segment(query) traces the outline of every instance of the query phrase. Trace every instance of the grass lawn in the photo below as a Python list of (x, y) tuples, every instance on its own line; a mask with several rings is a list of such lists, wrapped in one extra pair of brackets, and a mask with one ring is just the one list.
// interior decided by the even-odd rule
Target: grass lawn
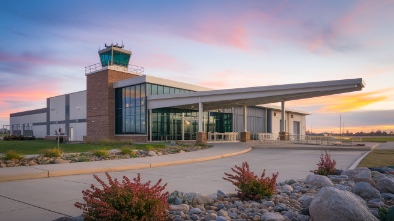
[(358, 166), (359, 167), (377, 167), (394, 166), (394, 150), (375, 150), (370, 153), (362, 160)]
[[(160, 149), (166, 147), (167, 143), (138, 144), (128, 144), (117, 142), (102, 142), (99, 144), (59, 144), (60, 148), (66, 153), (88, 152), (92, 150), (107, 149), (107, 150), (124, 147), (132, 147), (132, 148), (145, 150), (152, 149)], [(0, 140), (0, 153), (4, 153), (10, 150), (16, 151), (21, 154), (38, 154), (42, 153), (44, 149), (52, 148), (57, 147), (56, 141), (40, 140), (26, 140), (6, 141)]]
[(394, 136), (388, 136), (386, 137), (363, 137), (361, 138), (363, 142), (381, 142), (394, 141)]

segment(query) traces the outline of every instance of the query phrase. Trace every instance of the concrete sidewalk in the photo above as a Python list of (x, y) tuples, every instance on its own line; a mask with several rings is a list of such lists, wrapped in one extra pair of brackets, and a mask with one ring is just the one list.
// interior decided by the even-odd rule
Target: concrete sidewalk
[(62, 164), (54, 164), (31, 166), (26, 166), (2, 168), (0, 170), (0, 182), (6, 181), (53, 177), (73, 175), (119, 171), (143, 169), (165, 166), (199, 162), (229, 157), (248, 152), (252, 149), (249, 145), (237, 143), (229, 143), (225, 145), (216, 145), (211, 148), (203, 150), (183, 153), (160, 156), (114, 160), (99, 161)]
[(376, 143), (368, 143), (364, 146), (336, 146), (314, 145), (293, 144), (284, 142), (266, 142), (252, 141), (248, 143), (231, 142), (213, 143), (214, 147), (209, 149), (191, 152), (161, 156), (115, 160), (98, 161), (90, 162), (84, 162), (64, 164), (56, 164), (2, 168), (0, 170), (0, 182), (16, 180), (20, 180), (40, 178), (45, 178), (63, 176), (85, 174), (120, 171), (144, 169), (164, 166), (184, 164), (218, 159), (237, 155), (245, 153), (249, 151), (253, 148), (258, 149), (278, 149), (301, 150), (339, 150), (368, 151), (372, 150), (380, 144)]

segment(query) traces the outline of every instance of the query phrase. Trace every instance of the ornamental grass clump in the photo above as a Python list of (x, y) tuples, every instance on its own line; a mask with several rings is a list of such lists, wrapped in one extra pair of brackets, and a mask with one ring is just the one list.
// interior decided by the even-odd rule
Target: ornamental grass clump
[(336, 161), (330, 158), (332, 157), (325, 151), (325, 153), (322, 152), (320, 156), (320, 160), (318, 164), (318, 169), (310, 172), (316, 173), (315, 174), (327, 176), (328, 175), (337, 175), (341, 172), (335, 168), (336, 164)]
[(43, 150), (43, 153), (45, 157), (61, 157), (63, 153), (63, 150), (59, 148), (55, 147), (56, 148), (47, 149)]
[(128, 155), (132, 158), (138, 157), (137, 156), (137, 155), (134, 151), (134, 149), (127, 147), (124, 147), (120, 148), (120, 153), (123, 155)]
[(83, 214), (84, 220), (94, 220), (143, 221), (163, 221), (167, 220), (168, 214), (166, 211), (168, 208), (168, 204), (166, 199), (169, 195), (168, 192), (163, 192), (167, 184), (160, 186), (161, 178), (153, 187), (149, 186), (151, 182), (141, 183), (139, 172), (137, 176), (132, 182), (126, 177), (124, 175), (121, 183), (116, 179), (112, 179), (110, 175), (106, 172), (106, 176), (109, 182), (109, 186), (96, 175), (93, 175), (96, 180), (100, 183), (103, 189), (101, 189), (92, 184), (90, 189), (82, 191), (85, 203), (78, 202), (74, 204), (77, 208), (83, 210)]
[(4, 156), (3, 159), (6, 160), (19, 160), (23, 159), (23, 155), (22, 155), (15, 151), (11, 150), (9, 151), (7, 151)]
[(276, 182), (277, 176), (278, 178), (278, 173), (272, 175), (273, 178), (265, 177), (265, 169), (262, 174), (260, 178), (251, 171), (250, 172), (249, 166), (247, 162), (243, 162), (241, 167), (235, 165), (235, 169), (231, 167), (231, 170), (236, 174), (223, 173), (228, 177), (223, 177), (223, 179), (229, 181), (238, 188), (237, 193), (240, 198), (248, 200), (260, 200), (266, 197), (270, 197), (274, 194)]
[(93, 150), (92, 153), (94, 155), (98, 157), (105, 157), (109, 156), (109, 154), (107, 150), (103, 149), (102, 150), (98, 149), (97, 150)]

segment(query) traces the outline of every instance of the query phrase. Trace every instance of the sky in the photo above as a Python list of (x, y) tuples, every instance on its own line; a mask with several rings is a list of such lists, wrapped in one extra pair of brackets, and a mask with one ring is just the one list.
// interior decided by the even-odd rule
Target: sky
[(123, 43), (126, 49), (132, 51), (131, 64), (144, 67), (145, 74), (218, 89), (274, 85), (355, 78), (362, 78), (367, 86), (361, 91), (337, 95), (286, 102), (287, 107), (312, 113), (307, 118), (307, 131), (339, 133), (340, 118), (346, 131), (394, 131), (394, 4), (393, 0), (370, 1), (336, 0), (326, 1), (298, 0), (286, 1), (176, 0), (163, 1), (159, 0), (123, 1), (37, 0), (33, 1), (1, 0), (0, 8), (0, 125), (9, 124), (9, 113), (46, 107), (46, 98), (86, 89), (85, 67), (99, 62), (98, 50), (103, 49), (105, 43)]

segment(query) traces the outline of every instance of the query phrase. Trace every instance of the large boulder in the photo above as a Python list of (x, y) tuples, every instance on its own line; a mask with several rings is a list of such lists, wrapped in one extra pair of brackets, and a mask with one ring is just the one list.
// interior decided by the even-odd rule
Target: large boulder
[(360, 168), (351, 169), (347, 170), (345, 170), (340, 174), (343, 175), (347, 175), (350, 179), (359, 178), (371, 178), (371, 172), (368, 168), (364, 167), (360, 167)]
[(394, 193), (394, 179), (384, 178), (382, 179), (377, 180), (376, 185), (376, 187), (379, 191), (383, 193), (383, 192), (390, 193)]
[(370, 178), (359, 178), (355, 177), (353, 181), (356, 183), (362, 182), (366, 182), (370, 184), (372, 186), (376, 188), (376, 183)]
[(306, 178), (306, 183), (316, 186), (320, 187), (333, 186), (334, 186), (330, 179), (325, 176), (313, 174), (309, 174)]
[(367, 201), (381, 197), (380, 192), (367, 182), (358, 182), (353, 188), (353, 193), (354, 193), (361, 197), (365, 200)]
[(213, 205), (214, 201), (214, 199), (208, 196), (200, 195), (199, 195), (195, 197), (194, 198), (192, 202), (192, 204), (194, 207), (198, 205), (205, 205), (203, 206), (209, 205)]
[(183, 200), (184, 196), (185, 198), (185, 193), (180, 191), (175, 190), (175, 191), (170, 194), (169, 195), (167, 199), (167, 202), (170, 204), (177, 205), (182, 204)]
[(181, 211), (185, 213), (188, 213), (190, 209), (190, 206), (186, 204), (183, 204), (179, 205), (169, 205), (169, 210), (172, 211)]
[(312, 220), (327, 221), (358, 221), (362, 220), (375, 221), (379, 221), (369, 210), (364, 200), (359, 197), (351, 192), (339, 190), (332, 187), (323, 187), (319, 192), (313, 199), (309, 208), (310, 215)]

